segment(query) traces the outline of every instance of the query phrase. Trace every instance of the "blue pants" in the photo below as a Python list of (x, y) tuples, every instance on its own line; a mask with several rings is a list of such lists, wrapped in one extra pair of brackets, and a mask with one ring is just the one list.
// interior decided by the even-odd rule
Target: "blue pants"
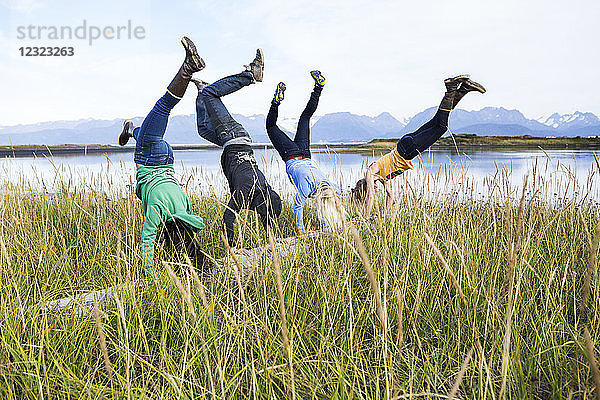
[(136, 141), (136, 146), (134, 156), (135, 163), (146, 166), (153, 166), (173, 164), (174, 160), (172, 148), (163, 138), (167, 127), (170, 112), (180, 100), (166, 92), (156, 103), (144, 120), (141, 126), (134, 129), (133, 134)]
[(310, 119), (316, 110), (322, 90), (321, 86), (315, 86), (307, 104), (299, 119), (294, 140), (290, 139), (276, 124), (278, 116), (278, 104), (272, 101), (266, 120), (266, 129), (269, 137), (273, 145), (284, 161), (294, 157), (311, 158), (310, 147)]
[(222, 97), (235, 92), (246, 86), (250, 85), (253, 81), (253, 76), (251, 72), (246, 71), (241, 73), (223, 78), (206, 87), (198, 94), (196, 102), (197, 124), (197, 129), (200, 136), (209, 141), (220, 146), (224, 146), (229, 141), (233, 139), (245, 136), (249, 137), (248, 132), (231, 115), (221, 100)]
[(433, 118), (422, 126), (417, 131), (405, 135), (398, 141), (397, 146), (398, 153), (407, 160), (415, 158), (418, 154), (423, 152), (439, 139), (446, 131), (448, 126), (449, 111), (438, 109)]

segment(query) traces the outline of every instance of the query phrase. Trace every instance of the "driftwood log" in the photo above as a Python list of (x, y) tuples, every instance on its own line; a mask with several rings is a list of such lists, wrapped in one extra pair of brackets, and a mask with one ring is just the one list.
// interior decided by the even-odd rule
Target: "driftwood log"
[[(93, 310), (95, 303), (105, 306), (114, 302), (114, 297), (128, 290), (138, 290), (146, 286), (150, 282), (150, 277), (140, 281), (125, 283), (111, 287), (89, 292), (74, 295), (55, 300), (37, 303), (28, 307), (27, 311), (31, 312), (36, 310), (50, 314), (56, 314), (62, 312), (76, 318), (87, 314)], [(217, 267), (223, 267), (234, 266), (239, 269), (240, 274), (244, 280), (249, 279), (258, 264), (265, 254), (270, 253), (270, 247), (267, 243), (267, 245), (251, 249), (249, 255), (236, 254), (235, 260), (228, 256), (216, 261)], [(279, 255), (284, 257), (289, 256), (299, 251), (300, 237), (288, 237), (290, 238), (281, 239), (276, 242), (276, 249)]]

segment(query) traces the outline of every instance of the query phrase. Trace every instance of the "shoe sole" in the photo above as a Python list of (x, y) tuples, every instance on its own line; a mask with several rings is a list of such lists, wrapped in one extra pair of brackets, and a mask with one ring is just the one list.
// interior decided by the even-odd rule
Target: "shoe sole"
[(184, 36), (183, 38), (182, 36), (181, 42), (185, 50), (190, 53), (193, 61), (199, 71), (205, 68), (205, 64), (204, 60), (200, 57), (198, 53), (194, 43), (188, 37)]
[(464, 74), (453, 77), (445, 79), (444, 82), (445, 83), (449, 83), (458, 80), (467, 80), (471, 77), (470, 76), (469, 74)]
[[(316, 70), (310, 72), (311, 78), (312, 76), (319, 85), (324, 85), (325, 81), (325, 79), (321, 73), (320, 71)], [(322, 78), (322, 83), (321, 81)]]
[[(254, 77), (257, 82), (262, 82), (263, 78), (264, 64), (264, 55), (262, 49), (258, 48), (260, 49), (257, 49), (257, 55), (253, 61), (257, 67), (258, 66), (260, 69), (259, 76)], [(255, 61), (259, 60), (259, 62)]]
[(127, 144), (129, 140), (130, 136), (128, 126), (128, 122), (132, 122), (130, 120), (126, 120), (123, 124), (123, 129), (119, 137), (118, 142), (119, 140), (119, 145), (123, 146)]
[(465, 85), (474, 90), (479, 92), (483, 94), (484, 93), (486, 92), (486, 89), (480, 84), (469, 79), (468, 79), (463, 82), (463, 85)]
[[(280, 82), (277, 86), (276, 92), (276, 96), (275, 97), (278, 102), (280, 102), (284, 100), (284, 93), (286, 89), (286, 85), (282, 82)], [(279, 97), (279, 94), (281, 94), (281, 97)]]
[(260, 63), (261, 67), (264, 67), (264, 55), (262, 49), (258, 48), (260, 49), (257, 49), (257, 58), (260, 59)]

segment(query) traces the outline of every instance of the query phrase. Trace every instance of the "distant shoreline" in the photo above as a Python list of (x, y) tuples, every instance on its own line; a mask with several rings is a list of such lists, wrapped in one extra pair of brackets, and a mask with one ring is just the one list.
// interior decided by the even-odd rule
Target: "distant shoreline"
[[(6, 157), (10, 156), (17, 157), (46, 156), (61, 155), (79, 155), (113, 153), (134, 153), (135, 146), (123, 146), (90, 144), (92, 145), (74, 144), (66, 144), (64, 145), (53, 145), (49, 146), (43, 145), (27, 145), (5, 146), (0, 146), (0, 157)], [(173, 150), (194, 150), (219, 149), (216, 145), (202, 144), (192, 144), (190, 145), (172, 145)], [(253, 148), (261, 148), (266, 146), (261, 144), (252, 145)]]
[[(124, 146), (91, 144), (87, 145), (81, 144), (64, 144), (62, 145), (26, 145), (0, 146), (0, 157), (50, 157), (54, 155), (76, 155), (122, 153), (134, 153), (135, 146)], [(221, 147), (210, 144), (176, 144), (172, 146), (173, 150), (217, 150)], [(328, 144), (318, 143), (310, 146), (315, 149), (332, 148), (345, 148), (352, 147), (364, 144), (365, 143), (332, 143)], [(272, 143), (254, 143), (250, 146), (254, 149), (273, 148)]]
[[(600, 150), (600, 137), (591, 138), (573, 137), (555, 137), (549, 138), (545, 137), (521, 136), (479, 136), (472, 134), (458, 134), (451, 137), (442, 138), (432, 146), (432, 149), (454, 150), (454, 149), (469, 150), (513, 150), (528, 149)], [(55, 155), (77, 155), (119, 153), (130, 153), (136, 150), (134, 146), (122, 146), (93, 144), (89, 145), (67, 144), (50, 146), (40, 145), (28, 145), (0, 146), (0, 157), (51, 157)], [(365, 143), (317, 143), (310, 146), (316, 149), (335, 148), (341, 153), (365, 153), (375, 151), (387, 151), (395, 146), (398, 139), (374, 139)], [(183, 145), (172, 145), (173, 150), (198, 150), (219, 149), (219, 147), (211, 144), (185, 144)], [(269, 143), (256, 143), (251, 146), (256, 149), (267, 148), (271, 149), (274, 147)]]
[[(481, 150), (485, 151), (502, 150), (529, 150), (533, 149), (552, 150), (600, 150), (600, 137), (587, 138), (577, 137), (535, 137), (526, 135), (524, 136), (480, 136), (472, 134), (455, 134), (455, 135), (439, 139), (435, 144), (431, 146), (431, 149), (448, 150)], [(399, 139), (374, 139), (369, 142), (353, 146), (348, 146), (353, 148), (340, 150), (341, 153), (364, 153), (376, 151), (387, 151), (395, 147)]]

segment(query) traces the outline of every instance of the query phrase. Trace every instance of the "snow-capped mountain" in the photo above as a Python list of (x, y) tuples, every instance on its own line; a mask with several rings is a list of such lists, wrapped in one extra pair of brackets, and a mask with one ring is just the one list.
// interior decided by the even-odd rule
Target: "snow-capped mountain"
[[(519, 110), (510, 110), (500, 107), (487, 107), (476, 111), (454, 110), (449, 121), (449, 128), (454, 133), (471, 133), (482, 135), (514, 136), (519, 135), (548, 136), (600, 136), (600, 119), (592, 113), (577, 112), (565, 115), (553, 114), (540, 120), (528, 119)], [(341, 112), (315, 116), (311, 119), (311, 137), (313, 142), (357, 142), (386, 137), (395, 138), (417, 129), (435, 114), (436, 107), (424, 110), (406, 121), (399, 121), (386, 111), (374, 117)], [(58, 121), (8, 127), (0, 127), (0, 145), (44, 144), (48, 145), (67, 144), (115, 144), (117, 136), (122, 128), (122, 119), (106, 120), (83, 119), (74, 121)], [(207, 143), (196, 134), (196, 118), (194, 114), (174, 116), (170, 118), (167, 134), (168, 141), (173, 144)], [(246, 116), (234, 113), (233, 117), (246, 128), (256, 143), (269, 143), (265, 128), (265, 116), (261, 114)], [(296, 130), (298, 119), (281, 116), (278, 122), (279, 126), (292, 135)], [(138, 117), (133, 119), (136, 125), (140, 125), (144, 117)]]
[[(468, 111), (460, 109), (454, 110), (449, 120), (449, 126), (450, 130), (457, 131), (470, 126), (482, 124), (511, 125), (516, 125), (521, 126), (529, 130), (547, 130), (547, 126), (535, 120), (527, 119), (519, 110), (509, 110), (502, 107), (486, 107), (477, 111)], [(437, 110), (437, 107), (431, 107), (422, 112), (415, 115), (406, 126), (405, 132), (413, 132), (430, 119), (431, 119)]]
[[(592, 113), (585, 113), (577, 112), (573, 114), (565, 115), (553, 114), (540, 120), (529, 119), (517, 110), (509, 110), (502, 107), (486, 107), (480, 110), (470, 111), (458, 109), (454, 110), (449, 120), (449, 129), (454, 133), (472, 133), (484, 136), (517, 136), (521, 135), (544, 136), (595, 136), (600, 135), (600, 119)], [(396, 137), (415, 130), (431, 118), (438, 108), (432, 107), (414, 116), (406, 126), (404, 130), (387, 135), (387, 137)]]
[(555, 113), (546, 118), (542, 123), (546, 126), (561, 130), (571, 128), (589, 127), (590, 126), (600, 125), (600, 119), (595, 115), (588, 112), (584, 113), (577, 111), (575, 113), (569, 114), (562, 114)]

